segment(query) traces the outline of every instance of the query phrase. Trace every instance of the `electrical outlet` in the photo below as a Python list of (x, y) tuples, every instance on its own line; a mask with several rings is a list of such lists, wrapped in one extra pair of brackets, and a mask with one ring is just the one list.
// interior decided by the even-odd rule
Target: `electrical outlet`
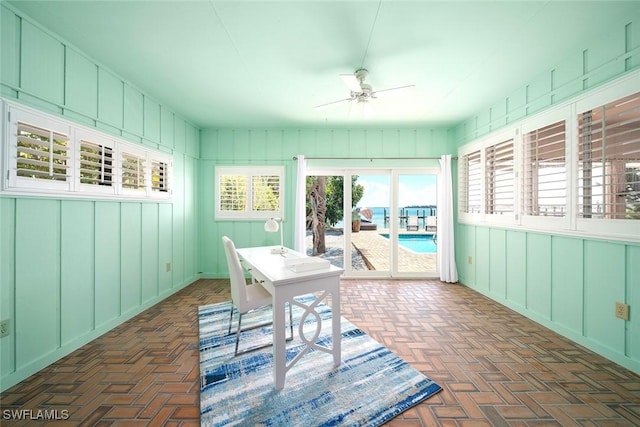
[(472, 256), (468, 256), (468, 264), (472, 264)]
[(168, 262), (166, 264), (166, 272), (170, 272), (171, 270), (171, 264), (172, 263)]
[(8, 336), (10, 333), (10, 321), (9, 319), (5, 319), (0, 322), (0, 338), (3, 337)]
[(624, 320), (629, 320), (629, 316), (630, 306), (627, 304), (619, 302), (616, 302), (615, 307), (615, 313), (616, 317), (617, 317)]

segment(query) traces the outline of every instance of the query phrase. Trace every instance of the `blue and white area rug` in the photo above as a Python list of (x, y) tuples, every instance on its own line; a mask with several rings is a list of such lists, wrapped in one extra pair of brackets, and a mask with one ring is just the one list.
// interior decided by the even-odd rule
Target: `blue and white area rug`
[[(225, 302), (199, 307), (200, 357), (200, 410), (202, 426), (244, 425), (285, 426), (378, 426), (440, 391), (441, 387), (345, 319), (341, 317), (342, 345), (342, 364), (335, 368), (331, 354), (313, 350), (302, 357), (287, 373), (284, 388), (278, 392), (274, 389), (272, 346), (234, 357), (235, 335), (227, 335), (231, 303)], [(240, 350), (272, 341), (272, 327), (264, 327), (241, 333)], [(325, 340), (327, 346), (331, 346), (331, 309), (321, 303), (317, 309), (323, 322), (319, 340)], [(297, 337), (298, 325), (295, 320), (300, 318), (303, 310), (294, 305), (294, 340), (287, 344), (287, 361), (293, 359), (304, 343)], [(271, 320), (272, 313), (269, 308), (243, 317), (243, 327)], [(314, 316), (306, 316), (303, 332), (306, 337), (314, 337), (317, 325)], [(311, 301), (311, 295), (296, 299), (302, 302)], [(237, 315), (234, 315), (234, 328), (237, 324)]]

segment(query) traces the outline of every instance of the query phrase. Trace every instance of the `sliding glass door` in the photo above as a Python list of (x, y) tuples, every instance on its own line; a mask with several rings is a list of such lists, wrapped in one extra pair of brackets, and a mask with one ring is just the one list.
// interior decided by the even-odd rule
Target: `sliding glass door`
[(344, 175), (329, 171), (319, 171), (307, 176), (306, 181), (307, 218), (306, 223), (306, 249), (307, 255), (324, 257), (338, 267), (345, 268), (345, 248), (343, 201), (343, 185)]
[[(437, 258), (436, 187), (437, 171), (425, 169), (412, 170), (402, 169), (372, 169), (310, 170), (307, 179), (307, 254), (328, 258), (335, 264), (345, 269), (345, 277), (437, 277)], [(324, 215), (324, 234), (319, 226), (322, 219), (314, 211), (321, 204), (322, 199), (326, 205), (319, 212)]]
[(437, 271), (437, 208), (436, 204), (437, 198), (437, 175), (417, 171), (407, 171), (397, 173), (398, 189), (399, 226), (397, 238), (393, 241), (397, 252), (396, 275), (411, 275)]
[(364, 275), (389, 276), (391, 269), (391, 245), (388, 237), (389, 233), (391, 198), (392, 187), (390, 170), (379, 170), (373, 171), (363, 170), (347, 172), (345, 181), (353, 184), (346, 190), (350, 190), (350, 198), (345, 197), (346, 206), (351, 209), (351, 227), (346, 240), (351, 250), (351, 268), (354, 276)]

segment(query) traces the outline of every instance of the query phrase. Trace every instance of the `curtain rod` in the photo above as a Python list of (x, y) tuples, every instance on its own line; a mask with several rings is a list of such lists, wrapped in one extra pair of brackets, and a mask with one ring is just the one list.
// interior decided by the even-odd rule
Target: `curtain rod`
[[(442, 157), (305, 157), (305, 159), (312, 160), (372, 160), (370, 161), (377, 160), (438, 160)], [(297, 160), (298, 158), (297, 156), (293, 156), (293, 160)], [(451, 159), (456, 160), (459, 158), (456, 156)]]

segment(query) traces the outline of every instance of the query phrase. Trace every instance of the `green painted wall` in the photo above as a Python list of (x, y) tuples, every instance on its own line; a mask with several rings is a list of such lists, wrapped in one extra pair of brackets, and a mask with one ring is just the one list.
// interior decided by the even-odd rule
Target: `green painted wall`
[[(458, 224), (456, 231), (457, 261), (461, 282), (473, 288), (610, 359), (640, 373), (640, 289), (640, 244), (601, 240), (522, 230), (513, 230), (481, 225)], [(600, 29), (603, 34), (566, 57), (563, 61), (506, 97), (493, 103), (455, 128), (455, 137), (458, 147), (509, 124), (515, 123), (555, 105), (640, 68), (640, 17), (629, 17), (629, 21), (620, 27)], [(617, 300), (631, 305), (630, 322), (615, 318), (614, 307)]]
[[(0, 319), (10, 319), (11, 335), (0, 339), (0, 389), (4, 390), (192, 282), (198, 278), (198, 212), (196, 208), (198, 180), (199, 129), (75, 49), (0, 4), (1, 33), (0, 92), (3, 97), (157, 150), (172, 153), (174, 160), (173, 203), (81, 200), (57, 198), (0, 196)], [(166, 271), (166, 262), (171, 263), (170, 272)]]
[[(636, 372), (640, 372), (640, 316), (636, 315), (640, 302), (640, 243), (627, 243), (541, 233), (459, 224), (456, 231), (461, 244), (457, 247), (457, 262), (461, 282), (503, 304)], [(614, 313), (615, 301), (627, 302), (632, 308), (629, 322), (616, 318)]]
[[(200, 130), (101, 64), (0, 4), (0, 95), (152, 148), (174, 154), (174, 203), (130, 202), (0, 197), (0, 319), (11, 318), (11, 336), (0, 339), (0, 389), (7, 388), (193, 281), (200, 274), (221, 277), (226, 276), (226, 264), (219, 248), (220, 235), (231, 234), (241, 246), (276, 243), (264, 234), (261, 222), (216, 222), (213, 216), (213, 169), (216, 164), (285, 164), (287, 195), (294, 189), (295, 164), (293, 155), (348, 157), (430, 157), (453, 152), (457, 146), (533, 114), (639, 67), (640, 23), (636, 18), (621, 28), (603, 29), (605, 36), (567, 56), (564, 61), (501, 100), (487, 101), (487, 108), (449, 131), (445, 129), (225, 130)], [(622, 364), (640, 372), (640, 317), (633, 314), (640, 305), (640, 245), (460, 224), (455, 232), (461, 282)], [(613, 301), (622, 299), (633, 307), (629, 323), (613, 317)], [(285, 239), (291, 243), (293, 228), (291, 220), (285, 224)], [(293, 217), (293, 199), (286, 199), (286, 217)], [(171, 262), (171, 271), (166, 273), (165, 262)]]
[[(221, 235), (232, 235), (238, 247), (278, 244), (279, 237), (264, 233), (264, 221), (216, 221), (214, 217), (214, 169), (216, 165), (285, 165), (285, 203), (286, 207), (284, 228), (285, 244), (293, 244), (293, 218), (296, 166), (293, 157), (300, 154), (310, 157), (333, 157), (337, 158), (362, 157), (436, 157), (451, 153), (454, 148), (451, 132), (445, 129), (410, 129), (396, 130), (392, 129), (276, 130), (234, 130), (212, 129), (201, 131), (200, 191), (199, 195), (201, 248), (200, 253), (200, 264), (204, 277), (228, 277), (227, 266), (221, 246)], [(335, 167), (345, 166), (391, 167), (390, 161), (367, 160), (358, 163), (354, 161), (342, 162), (338, 160), (329, 162)], [(413, 165), (438, 166), (437, 160), (413, 160)]]

